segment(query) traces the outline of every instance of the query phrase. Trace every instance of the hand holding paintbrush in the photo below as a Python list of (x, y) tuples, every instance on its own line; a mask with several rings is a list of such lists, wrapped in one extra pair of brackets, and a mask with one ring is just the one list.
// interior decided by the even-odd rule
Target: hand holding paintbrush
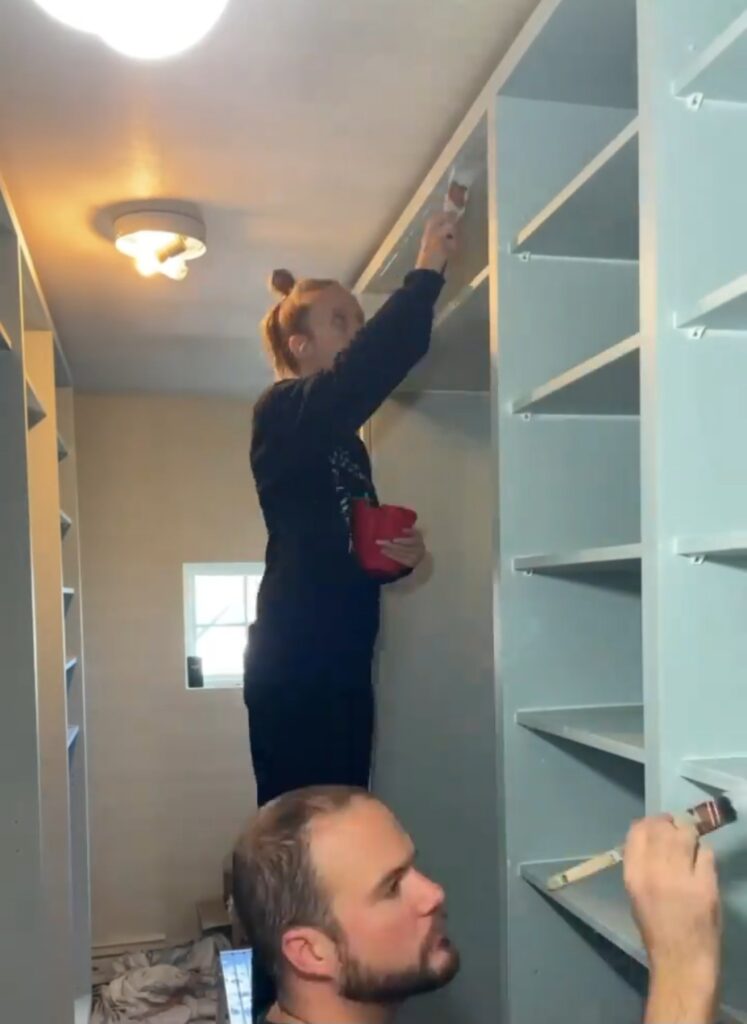
[[(674, 821), (679, 825), (694, 828), (698, 837), (706, 835), (724, 826), (737, 820), (737, 811), (734, 800), (728, 796), (724, 795), (716, 799), (703, 802), (689, 809), (683, 814), (675, 817)], [(546, 882), (548, 890), (554, 891), (594, 875), (622, 862), (624, 847), (619, 846), (584, 861), (573, 867), (550, 877)]]

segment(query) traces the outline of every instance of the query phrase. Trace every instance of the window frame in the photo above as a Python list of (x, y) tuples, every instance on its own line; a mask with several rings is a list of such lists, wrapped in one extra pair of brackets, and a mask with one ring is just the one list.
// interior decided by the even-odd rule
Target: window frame
[(247, 562), (195, 562), (183, 563), (182, 571), (183, 591), (184, 641), (184, 656), (183, 660), (185, 688), (190, 692), (198, 692), (202, 690), (239, 689), (243, 686), (243, 672), (236, 675), (203, 676), (203, 687), (190, 687), (187, 666), (187, 657), (196, 656), (197, 643), (196, 596), (195, 580), (199, 576), (262, 577), (265, 570), (265, 563), (260, 561)]

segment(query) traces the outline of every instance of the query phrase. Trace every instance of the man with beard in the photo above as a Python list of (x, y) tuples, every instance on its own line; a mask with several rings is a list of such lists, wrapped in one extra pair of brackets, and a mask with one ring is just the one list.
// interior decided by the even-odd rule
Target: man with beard
[[(234, 858), (234, 897), (238, 915), (277, 984), (278, 1000), (261, 1019), (264, 1024), (390, 1024), (399, 1005), (412, 996), (440, 989), (451, 981), (459, 969), (459, 954), (446, 934), (444, 890), (417, 870), (413, 843), (388, 809), (367, 791), (337, 786), (293, 790), (263, 807), (238, 844)], [(699, 848), (694, 832), (663, 816), (634, 824), (624, 856), (626, 883), (649, 956), (652, 977), (646, 1021), (652, 1024), (676, 1020), (681, 1024), (711, 1024), (718, 981), (720, 925), (718, 892), (712, 853)]]

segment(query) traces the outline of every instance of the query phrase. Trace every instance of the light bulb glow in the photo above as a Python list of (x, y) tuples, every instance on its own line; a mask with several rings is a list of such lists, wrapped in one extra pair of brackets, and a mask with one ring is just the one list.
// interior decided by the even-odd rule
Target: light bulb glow
[(177, 281), (182, 280), (188, 275), (188, 266), (183, 257), (172, 257), (160, 265), (160, 272), (165, 276)]
[(134, 260), (135, 269), (145, 278), (160, 274), (176, 281), (183, 280), (188, 274), (187, 261), (205, 254), (204, 225), (199, 221), (184, 215), (151, 211), (124, 215), (115, 222), (115, 245), (118, 251)]
[(134, 256), (134, 265), (139, 274), (145, 277), (151, 277), (160, 272), (161, 266), (159, 261), (156, 256), (151, 253), (144, 252)]
[(229, 0), (35, 0), (39, 5), (55, 18), (75, 28), (97, 34), (113, 49), (129, 57), (146, 60), (165, 58), (185, 51), (201, 40), (216, 25)]

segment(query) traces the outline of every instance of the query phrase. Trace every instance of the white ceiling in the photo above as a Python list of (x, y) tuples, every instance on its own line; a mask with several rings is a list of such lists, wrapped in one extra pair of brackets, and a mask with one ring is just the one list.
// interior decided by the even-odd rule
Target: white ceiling
[[(352, 281), (389, 228), (538, 0), (231, 0), (220, 24), (196, 49), (170, 61), (145, 65), (119, 56), (93, 37), (70, 30), (47, 17), (32, 0), (0, 0), (0, 169), (17, 212), (78, 387), (83, 389), (173, 391), (253, 396), (269, 379), (255, 326), (267, 307), (266, 275), (275, 266)], [(143, 199), (197, 204), (207, 225), (208, 251), (182, 283), (139, 277), (111, 243), (111, 215), (125, 202)]]

